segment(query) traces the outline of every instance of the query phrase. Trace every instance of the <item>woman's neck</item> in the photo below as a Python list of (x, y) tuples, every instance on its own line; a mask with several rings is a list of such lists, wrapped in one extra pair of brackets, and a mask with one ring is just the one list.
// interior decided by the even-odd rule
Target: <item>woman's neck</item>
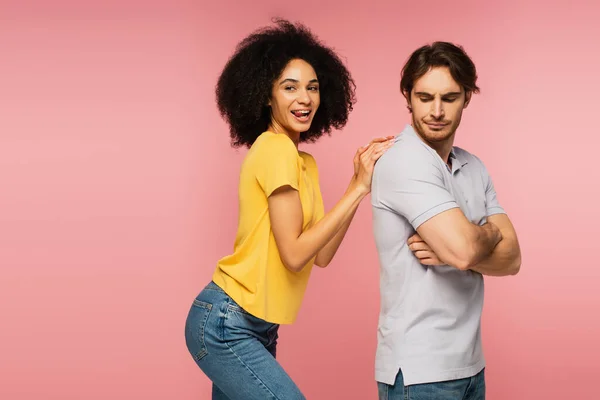
[(297, 149), (298, 147), (300, 137), (300, 133), (298, 132), (289, 132), (277, 124), (273, 123), (269, 125), (268, 130), (271, 132), (278, 134), (284, 134), (290, 138), (293, 142), (295, 145)]

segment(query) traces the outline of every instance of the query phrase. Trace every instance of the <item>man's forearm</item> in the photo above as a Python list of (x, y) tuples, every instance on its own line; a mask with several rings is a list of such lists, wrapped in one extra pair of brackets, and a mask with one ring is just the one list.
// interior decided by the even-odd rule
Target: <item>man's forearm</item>
[(466, 269), (471, 269), (482, 262), (490, 256), (502, 239), (502, 235), (499, 229), (494, 225), (490, 223), (487, 223), (481, 226), (475, 226), (475, 228), (470, 239), (470, 251), (465, 261), (464, 259)]
[(502, 238), (500, 231), (496, 225), (488, 223), (481, 226), (474, 224), (468, 220), (459, 208), (452, 208), (437, 215), (424, 222), (417, 228), (417, 232), (433, 251), (439, 260), (460, 270), (467, 270), (475, 266), (488, 256)]
[(503, 238), (488, 256), (469, 269), (484, 275), (495, 276), (516, 275), (520, 271), (521, 259), (520, 248), (516, 237), (507, 234)]
[(461, 270), (471, 269), (476, 265), (480, 263), (487, 258), (502, 239), (502, 235), (499, 230), (495, 225), (488, 223), (481, 225), (473, 225), (473, 230), (464, 238), (467, 242), (466, 247), (467, 250), (458, 261), (458, 265), (453, 265)]

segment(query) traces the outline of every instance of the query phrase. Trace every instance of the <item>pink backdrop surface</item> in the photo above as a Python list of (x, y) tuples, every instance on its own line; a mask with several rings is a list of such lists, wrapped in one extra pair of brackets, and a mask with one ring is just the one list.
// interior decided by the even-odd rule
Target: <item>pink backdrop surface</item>
[[(0, 3), (0, 395), (1, 399), (210, 399), (210, 385), (185, 350), (183, 324), (192, 299), (209, 280), (217, 260), (231, 251), (237, 222), (237, 178), (244, 151), (230, 149), (227, 128), (214, 107), (214, 83), (224, 63), (241, 37), (277, 16), (303, 22), (344, 57), (356, 80), (358, 101), (347, 128), (308, 147), (319, 163), (326, 206), (330, 208), (346, 188), (354, 150), (374, 136), (398, 133), (409, 120), (398, 89), (400, 69), (410, 52), (433, 39), (461, 43), (477, 63), (482, 91), (466, 110), (456, 143), (482, 157), (493, 177), (501, 200), (517, 229), (523, 250), (523, 267), (518, 277), (487, 279), (483, 326), (489, 400), (596, 399), (600, 328), (598, 239), (600, 174), (597, 165), (599, 101), (598, 50), (600, 3), (577, 1), (432, 2), (342, 1), (205, 1), (4, 2)], [(364, 202), (336, 259), (327, 270), (314, 272), (297, 324), (282, 328), (278, 357), (309, 399), (376, 399), (373, 369), (379, 301), (377, 256), (372, 236), (370, 206)]]

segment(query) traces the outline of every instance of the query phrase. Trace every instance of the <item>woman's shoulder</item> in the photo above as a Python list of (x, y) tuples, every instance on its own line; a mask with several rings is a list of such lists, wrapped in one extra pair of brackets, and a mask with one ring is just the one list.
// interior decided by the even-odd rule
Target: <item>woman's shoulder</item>
[(297, 155), (298, 153), (294, 144), (290, 138), (284, 134), (279, 134), (268, 131), (265, 131), (256, 139), (251, 148), (254, 152), (271, 152), (275, 151), (292, 152)]
[(277, 134), (269, 131), (265, 131), (258, 137), (250, 148), (245, 158), (244, 164), (247, 166), (271, 166), (274, 164), (285, 164), (291, 161), (296, 162), (299, 156), (299, 153), (291, 139), (283, 134)]
[(319, 176), (319, 171), (316, 160), (315, 159), (312, 155), (306, 152), (300, 151), (299, 153), (304, 167), (307, 172), (316, 179), (318, 180)]
[(299, 151), (299, 154), (302, 159), (307, 166), (317, 167), (316, 161), (313, 155), (309, 153), (303, 151)]

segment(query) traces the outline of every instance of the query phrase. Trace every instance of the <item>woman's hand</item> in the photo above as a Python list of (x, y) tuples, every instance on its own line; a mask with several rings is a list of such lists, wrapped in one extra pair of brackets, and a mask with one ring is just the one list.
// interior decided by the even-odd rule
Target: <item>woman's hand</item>
[(371, 189), (372, 176), (375, 163), (394, 143), (394, 136), (374, 138), (369, 144), (358, 149), (354, 157), (354, 175), (352, 181), (351, 186), (358, 189), (364, 194), (368, 194)]

